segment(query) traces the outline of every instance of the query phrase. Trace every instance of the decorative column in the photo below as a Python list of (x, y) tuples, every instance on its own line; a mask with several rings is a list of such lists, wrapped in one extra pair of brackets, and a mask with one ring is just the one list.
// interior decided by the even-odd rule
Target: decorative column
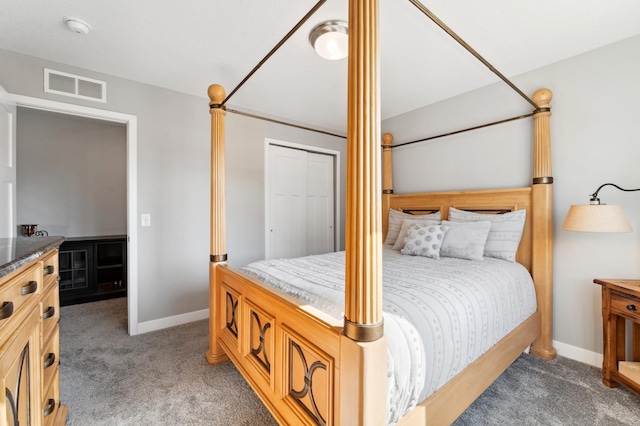
[(210, 100), (211, 126), (211, 177), (210, 242), (209, 305), (210, 346), (206, 356), (207, 361), (211, 364), (219, 363), (228, 359), (218, 342), (219, 335), (221, 327), (219, 323), (221, 319), (218, 311), (220, 294), (220, 290), (216, 285), (216, 269), (220, 266), (225, 265), (227, 260), (226, 243), (226, 209), (225, 186), (225, 140), (224, 123), (226, 112), (225, 107), (221, 104), (226, 95), (224, 88), (220, 85), (214, 84), (207, 89)]
[(532, 99), (538, 106), (533, 115), (534, 125), (534, 171), (532, 190), (532, 201), (534, 205), (532, 221), (533, 245), (533, 253), (532, 274), (536, 287), (538, 309), (541, 314), (541, 335), (531, 346), (531, 353), (545, 359), (553, 359), (557, 355), (552, 343), (553, 336), (553, 183), (551, 157), (551, 143), (549, 122), (551, 114), (551, 106), (552, 92), (547, 89), (540, 89), (534, 93)]
[(378, 14), (378, 0), (349, 0), (348, 110), (347, 139), (346, 259), (345, 278), (345, 316), (340, 356), (341, 366), (340, 380), (339, 425), (386, 425), (386, 383), (387, 343), (383, 328), (382, 305), (382, 275), (380, 133), (377, 30)]
[(381, 185), (380, 178), (380, 129), (377, 32), (378, 14), (377, 0), (350, 0), (349, 5), (348, 105), (347, 142), (346, 256), (345, 311), (344, 334), (354, 341), (374, 341), (383, 336), (382, 297)]
[(390, 133), (385, 133), (382, 137), (383, 142), (382, 149), (382, 162), (383, 160), (382, 171), (383, 175), (382, 182), (382, 239), (385, 240), (388, 230), (388, 217), (390, 205), (390, 197), (393, 193), (392, 164), (392, 149), (393, 135)]

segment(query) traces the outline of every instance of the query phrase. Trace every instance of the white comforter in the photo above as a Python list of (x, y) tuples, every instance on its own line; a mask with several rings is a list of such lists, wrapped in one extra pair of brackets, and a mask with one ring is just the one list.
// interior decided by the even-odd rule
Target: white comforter
[[(536, 310), (535, 292), (530, 274), (522, 265), (492, 258), (476, 261), (447, 258), (436, 260), (423, 257), (405, 256), (385, 245), (383, 256), (383, 298), (384, 326), (388, 341), (388, 424), (394, 424), (407, 412), (471, 363), (522, 322)], [(290, 259), (268, 260), (253, 263), (244, 267), (243, 271), (339, 319), (343, 318), (344, 300), (344, 251), (321, 255)]]

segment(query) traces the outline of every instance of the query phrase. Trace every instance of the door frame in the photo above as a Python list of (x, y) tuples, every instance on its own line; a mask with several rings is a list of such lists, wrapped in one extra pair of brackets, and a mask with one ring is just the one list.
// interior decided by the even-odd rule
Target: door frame
[(126, 128), (127, 174), (127, 238), (128, 242), (127, 253), (127, 293), (128, 315), (128, 335), (138, 335), (138, 239), (137, 216), (137, 116), (123, 113), (32, 97), (7, 93), (9, 101), (15, 103), (19, 107), (48, 111), (111, 122), (125, 124)]
[[(5, 165), (0, 165), (0, 167), (10, 169), (10, 184), (8, 206), (3, 206), (4, 210), (8, 208), (8, 218), (10, 222), (7, 228), (3, 228), (0, 232), (0, 238), (5, 237), (16, 237), (17, 231), (17, 218), (16, 185), (15, 185), (17, 177), (15, 161), (16, 153), (16, 129), (17, 125), (16, 116), (17, 108), (14, 102), (8, 99), (9, 93), (0, 85), (0, 108), (8, 107), (7, 113), (9, 118), (8, 127), (8, 134), (3, 136), (8, 138), (8, 147), (9, 163)], [(6, 178), (6, 172), (0, 171), (0, 185), (4, 176)]]
[(269, 138), (265, 138), (264, 160), (265, 162), (265, 176), (264, 180), (265, 184), (265, 224), (264, 228), (265, 236), (265, 259), (269, 259), (269, 230), (270, 219), (269, 215), (270, 181), (270, 146), (273, 145), (293, 149), (297, 149), (309, 152), (321, 154), (330, 155), (334, 157), (334, 250), (339, 250), (341, 246), (340, 241), (340, 201), (341, 197), (340, 184), (340, 151), (308, 145)]

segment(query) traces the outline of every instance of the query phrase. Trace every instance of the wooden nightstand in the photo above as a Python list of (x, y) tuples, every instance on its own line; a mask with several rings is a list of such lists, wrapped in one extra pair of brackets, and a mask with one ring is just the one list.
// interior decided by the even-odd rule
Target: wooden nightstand
[[(610, 387), (616, 387), (620, 384), (640, 396), (640, 280), (594, 279), (595, 283), (602, 285), (603, 345), (603, 383)], [(634, 358), (630, 361), (625, 361), (625, 319), (633, 322), (632, 354)]]

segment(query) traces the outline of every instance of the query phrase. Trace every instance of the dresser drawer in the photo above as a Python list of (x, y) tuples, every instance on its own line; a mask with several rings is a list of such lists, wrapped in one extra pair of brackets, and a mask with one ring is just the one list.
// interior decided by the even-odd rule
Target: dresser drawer
[(52, 382), (49, 387), (44, 389), (42, 404), (42, 424), (47, 426), (56, 424), (57, 413), (60, 408), (59, 391), (59, 368), (56, 364)]
[(43, 343), (46, 343), (52, 335), (53, 331), (57, 329), (59, 325), (60, 311), (59, 306), (59, 295), (57, 281), (53, 286), (47, 289), (42, 299), (43, 339)]
[(613, 292), (611, 294), (611, 312), (617, 315), (630, 319), (640, 320), (640, 299), (634, 297), (629, 295), (625, 295)]
[[(0, 335), (5, 334), (3, 329), (8, 322), (10, 318), (19, 316), (30, 308), (26, 305), (36, 306), (30, 302), (37, 304), (38, 300), (42, 293), (42, 267), (41, 263), (37, 262), (12, 278), (0, 285)], [(25, 309), (20, 308), (25, 307)]]
[(41, 360), (43, 368), (43, 388), (46, 389), (50, 387), (55, 375), (58, 374), (59, 366), (59, 328), (56, 328), (52, 337), (48, 343), (43, 348)]
[(48, 288), (54, 284), (57, 284), (58, 270), (59, 267), (58, 262), (58, 250), (52, 250), (41, 259), (43, 266), (44, 291), (50, 289)]

